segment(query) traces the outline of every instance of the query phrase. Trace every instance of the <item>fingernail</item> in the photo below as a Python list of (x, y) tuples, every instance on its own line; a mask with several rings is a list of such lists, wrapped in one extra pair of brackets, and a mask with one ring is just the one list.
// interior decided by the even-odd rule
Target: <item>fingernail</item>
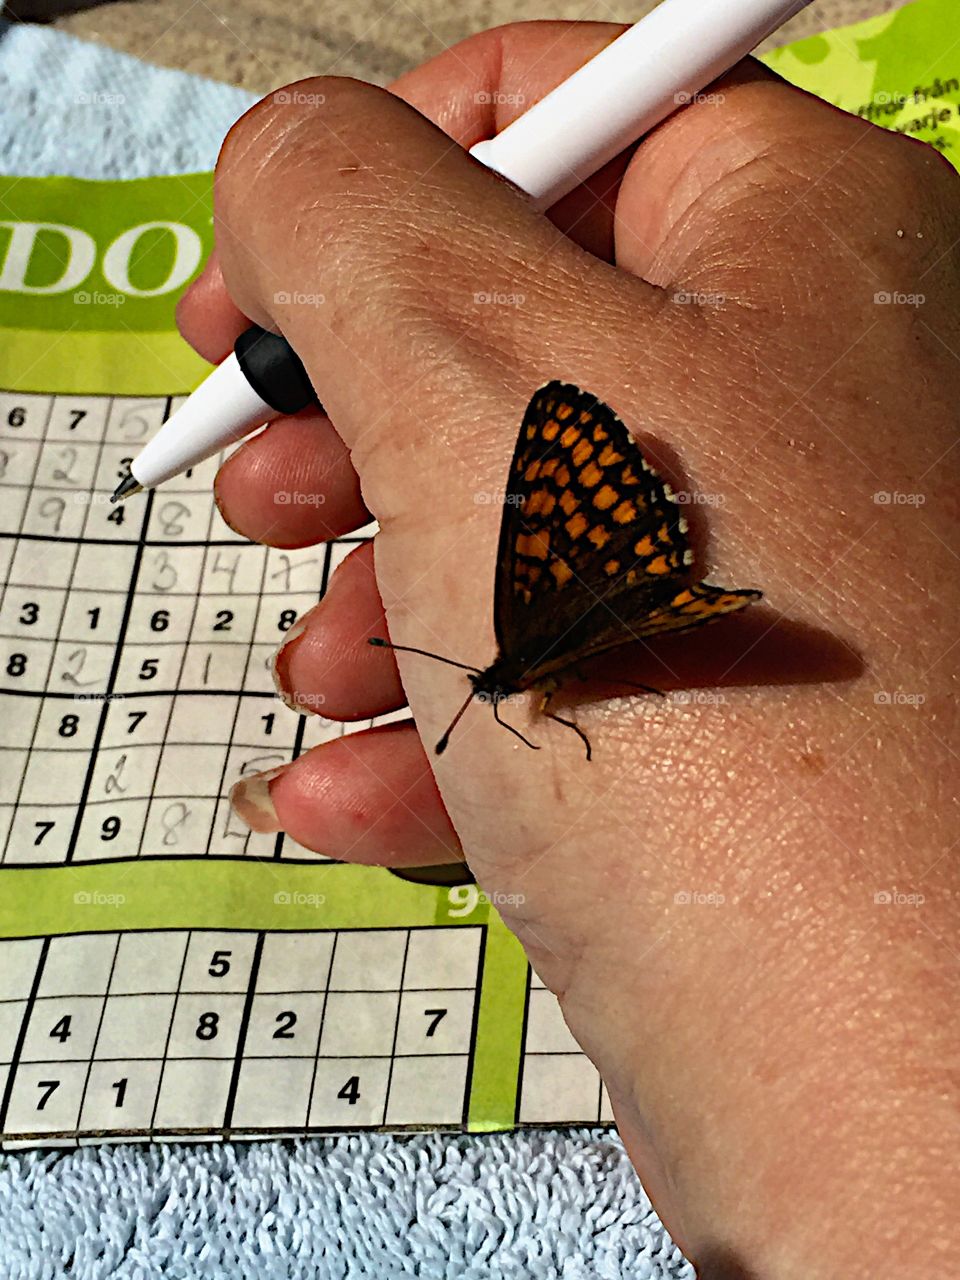
[[(220, 516), (228, 527), (235, 533), (241, 533), (243, 532), (235, 527), (231, 522), (223, 506), (219, 489), (220, 473), (218, 471), (214, 479), (213, 486), (213, 496), (216, 508)], [(236, 455), (232, 453), (231, 457)]]
[(287, 765), (282, 765), (241, 779), (232, 788), (230, 794), (230, 803), (239, 817), (254, 831), (260, 833), (272, 833), (282, 829), (270, 794), (269, 783), (283, 772)]
[(272, 666), (272, 675), (277, 695), (288, 708), (300, 714), (307, 709), (298, 704), (292, 690), (288, 689), (286, 678), (287, 674), (286, 669), (283, 665), (285, 651), (288, 660), (289, 656), (288, 648), (303, 634), (307, 626), (307, 616), (305, 615), (296, 620), (287, 633), (283, 642), (274, 654)]

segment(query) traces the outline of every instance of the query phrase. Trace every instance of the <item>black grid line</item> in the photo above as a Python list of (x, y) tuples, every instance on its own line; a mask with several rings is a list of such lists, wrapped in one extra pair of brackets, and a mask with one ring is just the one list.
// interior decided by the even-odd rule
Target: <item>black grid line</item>
[(43, 975), (51, 939), (44, 937), (35, 972), (34, 978), (27, 1000), (14, 1050), (11, 1056), (6, 1084), (0, 1106), (0, 1134), (5, 1133), (7, 1115), (33, 1011), (37, 998), (37, 994)]
[(245, 1060), (244, 1051), (255, 994), (264, 943), (264, 932), (259, 932), (257, 937), (252, 958), (247, 988), (238, 1033), (236, 1051), (224, 1110), (223, 1127), (226, 1132), (231, 1128), (241, 1070)]

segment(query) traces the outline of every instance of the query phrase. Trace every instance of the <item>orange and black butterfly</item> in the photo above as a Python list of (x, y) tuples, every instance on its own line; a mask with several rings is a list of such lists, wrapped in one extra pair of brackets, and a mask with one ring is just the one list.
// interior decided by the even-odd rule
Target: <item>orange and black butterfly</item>
[[(583, 660), (660, 633), (688, 631), (762, 598), (758, 590), (727, 590), (695, 579), (686, 521), (670, 488), (647, 462), (636, 440), (610, 406), (574, 386), (551, 380), (535, 392), (526, 410), (508, 478), (495, 575), (494, 628), (499, 654), (485, 671), (443, 658), (438, 659), (467, 671), (472, 691), (435, 749), (439, 755), (446, 747), (451, 733), (474, 696), (491, 703), (498, 722), (522, 739), (498, 714), (499, 704), (513, 694), (534, 689), (542, 694), (540, 712), (579, 733), (590, 757), (590, 742), (574, 722), (549, 713), (547, 709), (561, 677), (576, 669)], [(373, 638), (369, 643), (436, 657), (440, 656)]]

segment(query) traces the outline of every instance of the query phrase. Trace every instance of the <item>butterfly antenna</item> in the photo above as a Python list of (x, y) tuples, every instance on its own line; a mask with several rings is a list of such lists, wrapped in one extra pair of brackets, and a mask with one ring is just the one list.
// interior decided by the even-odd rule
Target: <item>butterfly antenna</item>
[(479, 675), (481, 669), (461, 663), (440, 655), (419, 648), (394, 644), (380, 637), (372, 637), (367, 640), (371, 646), (387, 648), (396, 651), (406, 652), (424, 656), (451, 666)]
[(476, 694), (472, 690), (443, 735), (436, 745), (435, 752), (438, 755), (443, 754), (449, 742), (450, 737), (454, 729), (464, 714)]
[(536, 750), (541, 749), (538, 745), (531, 742), (521, 733), (515, 728), (499, 717), (498, 710), (498, 705), (495, 700), (493, 704), (493, 709), (494, 717), (497, 723), (512, 733), (531, 749)]

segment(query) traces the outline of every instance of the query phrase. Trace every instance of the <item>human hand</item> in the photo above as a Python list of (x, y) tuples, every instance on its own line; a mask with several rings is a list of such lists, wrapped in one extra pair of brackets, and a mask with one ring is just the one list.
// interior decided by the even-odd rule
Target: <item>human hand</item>
[[(338, 858), (406, 864), (466, 853), (482, 888), (516, 905), (504, 914), (606, 1080), (625, 1139), (661, 1215), (706, 1274), (734, 1256), (763, 1276), (873, 1275), (907, 1216), (931, 1271), (948, 1247), (940, 1171), (947, 1154), (948, 1085), (929, 1065), (949, 1060), (946, 994), (956, 916), (947, 851), (952, 839), (947, 738), (954, 719), (944, 656), (953, 642), (950, 465), (958, 398), (957, 178), (931, 151), (844, 116), (748, 64), (564, 201), (547, 220), (458, 149), (498, 130), (622, 30), (618, 27), (537, 22), (483, 34), (401, 80), (393, 94), (332, 77), (302, 83), (254, 108), (230, 133), (216, 175), (218, 257), (181, 305), (182, 330), (206, 356), (220, 358), (249, 319), (283, 331), (301, 355), (328, 412), (277, 422), (234, 454), (217, 479), (218, 503), (236, 529), (274, 545), (303, 545), (380, 520), (375, 544), (352, 555), (277, 662), (287, 694), (349, 720), (410, 704), (415, 720), (320, 746), (241, 799), (241, 813)], [(712, 581), (764, 589), (766, 604), (703, 633), (665, 640), (629, 658), (628, 677), (685, 697), (598, 697), (618, 688), (609, 669), (574, 699), (595, 756), (588, 765), (576, 737), (520, 705), (504, 713), (544, 750), (531, 753), (475, 706), (439, 761), (430, 752), (466, 691), (461, 675), (424, 659), (369, 648), (377, 633), (484, 667), (492, 658), (493, 572), (501, 506), (476, 497), (502, 491), (522, 412), (535, 386), (556, 376), (609, 401), (691, 503), (698, 560)], [(875, 895), (925, 886), (923, 917), (879, 908)], [(322, 507), (278, 506), (279, 489), (325, 493)], [(926, 296), (923, 309), (874, 303), (880, 293)], [(889, 1164), (903, 1176), (892, 1214)], [(925, 501), (877, 503), (885, 491)], [(893, 697), (923, 695), (922, 711)]]

